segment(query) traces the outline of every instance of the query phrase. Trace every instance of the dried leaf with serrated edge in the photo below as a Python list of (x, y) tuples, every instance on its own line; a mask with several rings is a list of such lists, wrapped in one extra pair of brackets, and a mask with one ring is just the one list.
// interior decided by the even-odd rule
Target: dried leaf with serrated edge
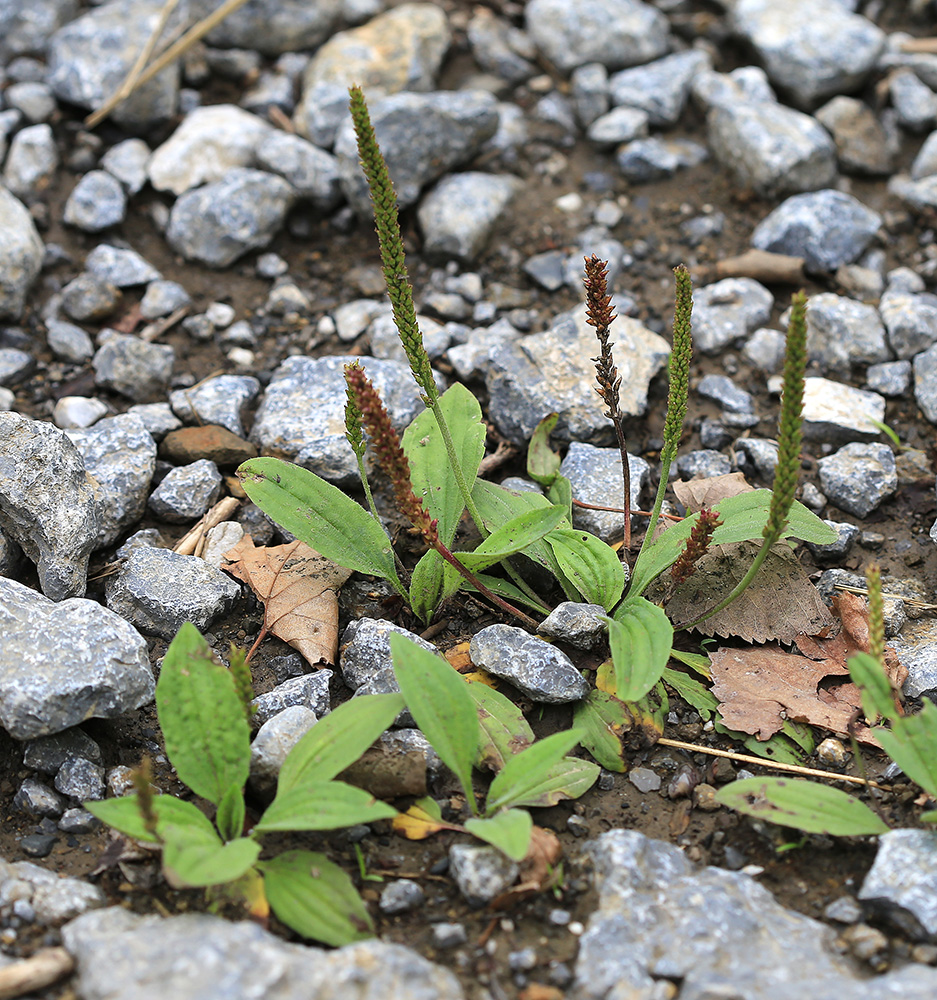
[(255, 547), (251, 536), (245, 535), (238, 544), (224, 555), (222, 568), (249, 585), (265, 608), (264, 631), (272, 633), (299, 651), (312, 666), (334, 663), (338, 645), (338, 610), (337, 591), (350, 575), (350, 571), (323, 557), (299, 540), (276, 547)]
[[(832, 622), (829, 610), (785, 541), (773, 547), (751, 585), (735, 600), (720, 612), (696, 627), (703, 635), (737, 636), (748, 642), (762, 643), (774, 640), (790, 643), (801, 633), (813, 635)], [(676, 588), (666, 606), (667, 616), (677, 625), (692, 620), (713, 606), (743, 578), (760, 546), (753, 541), (714, 546), (700, 559), (692, 576)]]
[(848, 667), (833, 660), (815, 661), (770, 644), (759, 648), (735, 649), (721, 648), (711, 654), (713, 693), (719, 700), (722, 720), (728, 728), (755, 735), (763, 741), (781, 730), (785, 719), (815, 725), (842, 735), (848, 734), (851, 727), (857, 738), (875, 746), (877, 742), (867, 727), (857, 723), (857, 705), (847, 698), (837, 697), (837, 689), (820, 690), (821, 681), (832, 675), (848, 677)]
[(754, 489), (746, 480), (743, 473), (736, 472), (723, 475), (687, 481), (675, 481), (672, 485), (676, 499), (686, 507), (688, 513), (695, 513), (705, 508), (712, 507), (724, 498), (751, 491)]

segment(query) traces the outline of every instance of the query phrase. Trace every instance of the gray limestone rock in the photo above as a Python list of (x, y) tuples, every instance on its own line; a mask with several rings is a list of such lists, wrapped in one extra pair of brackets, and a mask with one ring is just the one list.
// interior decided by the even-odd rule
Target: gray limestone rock
[(336, 158), (329, 153), (298, 136), (275, 130), (260, 143), (256, 155), (256, 165), (262, 169), (283, 177), (295, 190), (299, 199), (309, 201), (319, 212), (328, 213), (335, 209), (343, 200)]
[(76, 917), (85, 912), (105, 905), (106, 897), (103, 890), (81, 879), (70, 877), (60, 877), (53, 872), (30, 862), (20, 862), (14, 863), (0, 862), (0, 894), (5, 899), (27, 900), (34, 913), (33, 919), (41, 925), (56, 925)]
[(484, 906), (511, 886), (517, 878), (520, 868), (496, 847), (474, 844), (454, 844), (449, 851), (450, 870), (461, 893), (470, 906), (477, 908)]
[(908, 359), (868, 366), (866, 377), (866, 388), (886, 397), (904, 397), (908, 392), (910, 387), (912, 374), (912, 363)]
[(669, 127), (675, 125), (682, 115), (693, 77), (702, 70), (710, 67), (709, 57), (701, 50), (689, 49), (634, 68), (626, 69), (612, 75), (607, 82), (612, 105), (629, 107), (642, 110), (646, 113), (650, 124), (655, 127)]
[(730, 473), (732, 467), (728, 456), (712, 449), (697, 449), (689, 452), (679, 457), (676, 464), (677, 471), (680, 477), (687, 480), (697, 478), (710, 478)]
[(81, 364), (91, 359), (94, 353), (94, 345), (88, 333), (79, 326), (60, 320), (49, 320), (47, 324), (47, 343), (49, 348), (59, 359), (75, 364)]
[(41, 270), (44, 248), (33, 221), (26, 207), (10, 192), (0, 184), (0, 319), (18, 320), (23, 312), (26, 295)]
[(895, 174), (888, 183), (888, 191), (905, 202), (908, 206), (916, 211), (921, 211), (937, 207), (937, 172), (916, 180), (912, 179), (908, 174)]
[[(427, 94), (404, 92), (370, 102), (371, 121), (395, 186), (399, 205), (404, 208), (416, 202), (422, 187), (474, 157), (497, 129), (498, 115), (495, 98), (491, 94), (480, 91), (440, 91)], [(366, 180), (360, 168), (353, 126), (349, 118), (340, 127), (334, 144), (342, 185), (349, 203), (361, 217), (370, 217), (372, 210)]]
[(131, 551), (116, 574), (108, 577), (105, 586), (107, 606), (143, 632), (171, 640), (184, 622), (190, 621), (203, 631), (221, 614), (228, 611), (241, 592), (239, 585), (221, 571), (208, 565), (198, 557), (177, 554), (170, 549), (139, 547)]
[(101, 523), (101, 491), (97, 483), (88, 476), (79, 451), (63, 432), (50, 424), (32, 420), (18, 413), (0, 411), (0, 524), (9, 538), (16, 542), (37, 566), (43, 593), (54, 600), (85, 594), (88, 557), (95, 546)]
[(752, 236), (752, 245), (758, 249), (804, 257), (807, 270), (817, 272), (832, 272), (844, 264), (852, 263), (863, 253), (882, 223), (882, 217), (849, 195), (831, 188), (819, 191), (796, 195), (788, 199), (757, 225)]
[(667, 20), (661, 12), (639, 0), (530, 0), (525, 7), (526, 30), (542, 53), (565, 74), (586, 63), (600, 63), (612, 70), (646, 63), (665, 54), (670, 46)]
[(221, 375), (206, 380), (191, 389), (176, 390), (170, 393), (169, 399), (174, 413), (187, 424), (209, 424), (222, 426), (242, 438), (245, 433), (243, 422), (247, 409), (260, 392), (260, 382), (252, 376)]
[(80, 757), (100, 765), (103, 761), (100, 746), (81, 729), (76, 727), (53, 735), (36, 738), (27, 742), (23, 750), (23, 766), (48, 775), (55, 775), (69, 759)]
[(879, 175), (890, 174), (893, 168), (894, 152), (885, 129), (876, 114), (863, 102), (855, 98), (840, 95), (833, 98), (816, 112), (816, 118), (831, 134), (836, 146), (838, 162), (844, 172), (862, 175)]
[(913, 939), (934, 942), (937, 938), (937, 840), (931, 830), (897, 829), (880, 836), (875, 860), (863, 882), (858, 895), (859, 900)]
[(849, 523), (825, 520), (825, 523), (837, 533), (837, 541), (827, 544), (819, 544), (806, 542), (807, 547), (819, 564), (824, 565), (840, 562), (849, 552), (860, 531), (857, 526)]
[(208, 459), (201, 459), (186, 465), (174, 468), (164, 477), (150, 496), (147, 505), (152, 513), (161, 520), (171, 523), (185, 523), (202, 517), (218, 498), (221, 492), (223, 480), (216, 464)]
[(937, 341), (937, 296), (929, 293), (915, 294), (897, 292), (889, 289), (880, 297), (879, 310), (888, 334), (888, 342), (899, 359), (910, 359), (932, 347)]
[[(89, 110), (97, 108), (119, 88), (157, 25), (164, 7), (162, 0), (114, 0), (83, 14), (60, 29), (51, 37), (48, 50), (49, 72), (48, 81), (58, 98)], [(111, 114), (115, 122), (123, 127), (146, 129), (170, 118), (175, 112), (178, 98), (180, 66), (175, 62), (130, 96)], [(186, 14), (178, 8), (164, 29), (174, 33)]]
[[(621, 506), (623, 485), (621, 456), (618, 447), (600, 448), (573, 440), (560, 467), (561, 474), (570, 480), (573, 498), (589, 504), (605, 506)], [(623, 530), (623, 516), (616, 512), (573, 508), (573, 527), (590, 532), (608, 542), (620, 540)], [(649, 483), (649, 465), (643, 458), (628, 454), (630, 476), (630, 503), (633, 509), (640, 508), (642, 495)]]
[(28, 375), (35, 366), (35, 360), (29, 353), (13, 348), (0, 348), (0, 386), (8, 386), (15, 385)]
[(121, 288), (145, 284), (161, 278), (160, 272), (134, 250), (101, 243), (88, 254), (85, 263), (85, 269), (99, 280)]
[(774, 84), (790, 93), (798, 104), (808, 107), (828, 97), (856, 89), (866, 78), (875, 65), (885, 46), (885, 34), (869, 20), (851, 12), (839, 0), (795, 0), (779, 5), (770, 0), (739, 0), (731, 10), (730, 23), (755, 49)]
[(132, 335), (112, 334), (104, 342), (95, 354), (93, 360), (96, 384), (120, 394), (138, 403), (144, 403), (163, 397), (169, 382), (176, 354), (170, 345), (150, 343)]
[(926, 84), (922, 81), (911, 68), (897, 70), (888, 77), (889, 93), (898, 121), (904, 128), (914, 131), (922, 131), (932, 126), (937, 118), (937, 94)]
[(433, 645), (410, 632), (385, 620), (362, 618), (350, 623), (343, 634), (340, 649), (340, 666), (343, 678), (348, 688), (365, 693), (380, 693), (395, 692), (399, 690), (393, 670), (389, 638), (391, 634), (402, 635), (428, 652), (438, 655), (438, 651)]
[(599, 905), (581, 938), (573, 996), (580, 1000), (616, 997), (649, 1000), (662, 996), (657, 985), (663, 980), (680, 983), (680, 995), (688, 1000), (731, 996), (748, 1000), (791, 1000), (808, 995), (819, 1000), (926, 1000), (937, 988), (937, 971), (917, 964), (869, 980), (867, 969), (835, 948), (836, 930), (780, 906), (766, 889), (745, 874), (711, 867), (696, 870), (677, 847), (647, 838), (634, 831), (614, 830), (585, 845), (594, 862)]
[(539, 624), (538, 633), (581, 649), (593, 649), (604, 641), (607, 625), (602, 619), (607, 613), (601, 605), (586, 604), (563, 601)]
[(13, 803), (15, 808), (33, 817), (49, 817), (56, 818), (62, 815), (67, 804), (67, 799), (46, 785), (34, 779), (29, 778), (24, 781), (14, 797)]
[(480, 66), (501, 79), (514, 84), (522, 82), (537, 73), (535, 45), (527, 33), (513, 26), (507, 19), (497, 16), (485, 7), (476, 7), (468, 24), (467, 37), (474, 57)]
[(61, 732), (89, 718), (114, 718), (153, 700), (154, 680), (144, 638), (128, 623), (96, 602), (75, 597), (55, 603), (15, 581), (0, 577), (0, 628), (5, 640), (0, 645), (0, 722), (14, 739), (26, 740)]
[(80, 322), (101, 320), (113, 312), (121, 300), (121, 292), (116, 286), (101, 280), (87, 272), (82, 272), (64, 287), (61, 294), (62, 309), (67, 316)]
[(566, 654), (544, 640), (512, 626), (497, 624), (482, 629), (471, 639), (470, 654), (473, 663), (497, 677), (507, 680), (536, 703), (563, 704), (580, 700), (588, 694), (589, 685)]
[(77, 961), (77, 991), (84, 1000), (181, 1000), (223, 995), (228, 1000), (350, 1000), (465, 1000), (455, 975), (403, 946), (371, 940), (330, 951), (284, 942), (252, 921), (233, 922), (207, 914), (189, 914), (167, 918), (137, 916), (117, 906), (83, 915), (63, 927), (63, 943)]
[(695, 166), (704, 161), (708, 156), (707, 148), (689, 139), (651, 137), (626, 142), (616, 153), (616, 163), (623, 176), (633, 183), (645, 183), (671, 176), (679, 170)]
[(15, 134), (10, 144), (3, 172), (3, 182), (7, 189), (18, 197), (30, 200), (43, 196), (54, 179), (59, 163), (58, 152), (51, 126), (46, 123), (26, 127)]
[[(611, 442), (612, 431), (594, 389), (594, 366), (590, 359), (596, 352), (595, 330), (586, 323), (585, 305), (556, 318), (550, 330), (497, 346), (491, 351), (485, 378), (491, 398), (490, 415), (500, 433), (517, 445), (525, 444), (542, 418), (553, 411), (560, 414), (554, 433), (558, 440)], [(622, 316), (615, 323), (616, 361), (622, 378), (621, 409), (626, 416), (639, 416), (646, 411), (649, 382), (666, 364), (670, 352), (666, 341), (632, 317)]]
[[(926, 692), (937, 692), (937, 622), (926, 618), (909, 622), (902, 628), (901, 633), (892, 637), (890, 642), (900, 659), (901, 663), (907, 667), (909, 675), (902, 689), (908, 697), (920, 697)], [(858, 586), (863, 586), (861, 579)]]
[(713, 284), (697, 288), (693, 294), (693, 329), (694, 345), (704, 353), (715, 354), (761, 327), (769, 320), (775, 297), (766, 288), (752, 278), (727, 278)]
[(103, 170), (92, 170), (84, 175), (72, 191), (65, 205), (63, 218), (66, 223), (88, 232), (95, 233), (119, 224), (125, 219), (127, 204), (125, 191), (119, 181), (109, 173)]
[(931, 133), (921, 146), (912, 164), (910, 176), (915, 181), (937, 174), (937, 131)]
[(762, 480), (769, 483), (773, 481), (774, 475), (778, 460), (778, 444), (775, 440), (760, 438), (740, 438), (734, 443), (738, 461), (742, 464), (742, 455), (746, 458)]
[(937, 343), (930, 348), (914, 357), (913, 361), (914, 389), (915, 400), (926, 418), (933, 424), (937, 424)]
[(55, 789), (61, 794), (78, 801), (83, 802), (103, 799), (105, 792), (104, 767), (77, 755), (64, 762), (55, 777)]
[(851, 443), (831, 455), (819, 460), (818, 467), (821, 489), (833, 505), (858, 517), (865, 517), (897, 490), (898, 483), (894, 455), (888, 445)]
[(379, 905), (381, 912), (387, 915), (394, 915), (404, 913), (422, 906), (425, 900), (425, 895), (420, 885), (410, 879), (395, 879), (382, 889)]
[[(829, 293), (821, 293), (810, 298), (807, 307), (807, 343), (809, 360), (818, 365), (822, 372), (849, 376), (854, 365), (866, 365), (889, 361), (893, 356), (885, 336), (885, 329), (875, 307), (850, 298)], [(790, 314), (788, 310), (781, 318), (781, 324), (786, 327)]]
[(754, 409), (754, 400), (751, 394), (739, 387), (727, 376), (710, 373), (703, 377), (699, 382), (696, 389), (699, 395), (717, 402), (726, 411), (730, 413), (752, 413)]
[(118, 143), (107, 150), (101, 159), (100, 165), (120, 181), (130, 197), (139, 192), (147, 181), (147, 164), (152, 151), (142, 139), (131, 138)]
[(418, 219), (424, 234), (423, 252), (428, 256), (454, 258), (461, 261), (471, 261), (481, 252), (494, 226), (505, 213), (511, 201), (523, 187), (523, 183), (518, 177), (475, 172), (464, 172), (444, 177), (422, 200), (418, 210)]
[(251, 250), (266, 246), (281, 228), (296, 196), (295, 190), (282, 178), (264, 171), (244, 168), (231, 169), (221, 180), (185, 192), (173, 205), (166, 234), (170, 246), (185, 257), (214, 267), (225, 267)]
[(837, 443), (852, 441), (869, 441), (881, 432), (873, 421), (883, 422), (885, 414), (885, 399), (877, 394), (823, 378), (810, 377), (805, 380), (803, 416), (804, 436), (809, 440)]
[[(264, 454), (281, 454), (334, 483), (347, 484), (358, 480), (357, 462), (345, 437), (344, 410), (346, 399), (343, 372), (345, 364), (362, 359), (345, 356), (316, 359), (296, 355), (287, 359), (274, 373), (258, 410), (250, 438)], [(423, 408), (407, 366), (398, 362), (366, 359), (364, 367), (378, 390), (396, 428), (401, 431)]]
[(143, 515), (156, 463), (156, 445), (139, 416), (128, 413), (99, 420), (93, 428), (69, 431), (68, 435), (79, 451), (87, 471), (101, 486), (100, 522), (95, 548), (101, 548), (115, 541), (123, 531), (135, 525)]
[(0, 0), (0, 55), (5, 63), (15, 56), (44, 53), (50, 35), (57, 29), (74, 18), (79, 13), (79, 0), (38, 0), (25, 6), (18, 0)]
[(268, 794), (274, 792), (279, 772), (285, 759), (296, 744), (317, 722), (317, 714), (303, 705), (295, 705), (284, 708), (262, 725), (251, 746), (250, 775), (251, 784), (259, 794)]
[(715, 105), (707, 116), (709, 144), (717, 161), (733, 174), (738, 183), (762, 196), (780, 196), (828, 187), (836, 178), (836, 148), (827, 131), (812, 117), (777, 103), (742, 101)]
[(613, 146), (647, 136), (649, 129), (648, 115), (645, 111), (632, 107), (625, 106), (614, 108), (593, 120), (586, 130), (586, 136), (590, 141), (602, 146)]
[(323, 669), (310, 674), (288, 679), (280, 684), (271, 691), (253, 698), (252, 705), (255, 710), (251, 720), (253, 725), (262, 726), (276, 715), (290, 707), (300, 705), (315, 713), (318, 719), (330, 712), (330, 681), (333, 676), (333, 670)]

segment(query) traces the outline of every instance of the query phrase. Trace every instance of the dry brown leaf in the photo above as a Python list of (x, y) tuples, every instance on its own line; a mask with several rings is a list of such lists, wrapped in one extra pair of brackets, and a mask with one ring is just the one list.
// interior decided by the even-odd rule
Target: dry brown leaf
[(457, 644), (445, 651), (444, 655), (446, 660), (458, 671), (464, 674), (472, 671), (474, 667), (469, 654), (470, 643), (466, 641)]
[(548, 830), (535, 825), (532, 828), (530, 847), (527, 854), (521, 863), (518, 882), (505, 892), (498, 896), (489, 904), (492, 909), (499, 910), (506, 909), (526, 898), (549, 888), (556, 883), (558, 876), (557, 867), (562, 856), (562, 846), (555, 834)]
[(746, 481), (743, 473), (736, 472), (703, 479), (696, 479), (688, 481), (677, 481), (672, 484), (675, 496), (686, 508), (689, 513), (695, 513), (706, 507), (712, 507), (722, 499), (754, 490)]
[(336, 656), (338, 640), (338, 610), (337, 591), (350, 575), (350, 571), (323, 557), (300, 541), (274, 547), (255, 547), (251, 536), (245, 535), (237, 545), (225, 554), (222, 568), (248, 584), (265, 606), (264, 625), (258, 640), (269, 632), (286, 642), (301, 653), (312, 666), (332, 664)]
[[(773, 547), (751, 585), (726, 608), (696, 627), (703, 635), (737, 636), (748, 642), (762, 643), (777, 640), (788, 644), (802, 633), (815, 634), (832, 622), (829, 611), (787, 543), (781, 542)], [(690, 622), (713, 606), (743, 578), (760, 546), (755, 541), (713, 546), (697, 564), (696, 572), (676, 588), (666, 607), (668, 617), (676, 623)]]

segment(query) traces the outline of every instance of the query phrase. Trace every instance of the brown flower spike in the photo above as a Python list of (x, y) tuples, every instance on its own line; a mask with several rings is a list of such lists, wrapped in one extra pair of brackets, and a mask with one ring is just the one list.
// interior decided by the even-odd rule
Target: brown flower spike
[(697, 563), (708, 550), (713, 532), (722, 523), (716, 511), (710, 508), (703, 508), (699, 513), (698, 520), (695, 524), (680, 556), (671, 568), (671, 577), (675, 585), (681, 584), (695, 572)]

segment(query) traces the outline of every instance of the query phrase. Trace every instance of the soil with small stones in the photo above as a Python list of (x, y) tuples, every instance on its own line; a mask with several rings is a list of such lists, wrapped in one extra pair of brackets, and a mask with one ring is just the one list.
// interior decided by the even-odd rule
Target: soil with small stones
[[(576, 952), (575, 922), (585, 924), (596, 902), (581, 855), (582, 838), (621, 826), (679, 844), (694, 861), (730, 866), (755, 865), (763, 869), (759, 879), (782, 903), (814, 917), (841, 894), (856, 891), (875, 854), (873, 841), (809, 838), (757, 823), (722, 809), (710, 813), (665, 796), (670, 774), (691, 763), (705, 781), (727, 776), (724, 764), (714, 773), (714, 758), (660, 746), (633, 753), (630, 765), (648, 764), (664, 776), (662, 792), (641, 794), (624, 775), (615, 775), (610, 787), (536, 813), (535, 822), (558, 833), (566, 856), (557, 888), (522, 902), (506, 913), (469, 909), (444, 871), (452, 833), (410, 843), (378, 824), (357, 853), (345, 835), (289, 837), (270, 848), (300, 845), (324, 850), (356, 876), (382, 938), (406, 944), (454, 969), (471, 996), (480, 983), (496, 997), (517, 995), (519, 987), (508, 967), (508, 952), (534, 946), (541, 964), (526, 975), (531, 982), (547, 982), (550, 962), (572, 962)], [(667, 336), (675, 265), (685, 261), (702, 284), (715, 261), (747, 250), (752, 229), (775, 205), (741, 195), (715, 163), (707, 162), (663, 182), (631, 187), (619, 177), (612, 158), (581, 141), (567, 148), (547, 126), (537, 125), (516, 169), (525, 180), (523, 203), (506, 218), (475, 267), (484, 279), (522, 289), (540, 330), (578, 299), (571, 289), (548, 295), (532, 285), (519, 267), (533, 253), (570, 244), (599, 200), (582, 178), (600, 169), (614, 179), (614, 189), (601, 197), (619, 198), (625, 213), (613, 233), (637, 259), (620, 286), (639, 303), (638, 318)], [(315, 314), (296, 327), (268, 317), (254, 372), (264, 381), (287, 355), (349, 353), (337, 340), (318, 340), (315, 322), (333, 306), (361, 295), (353, 269), (376, 266), (376, 239), (367, 223), (345, 232), (317, 217), (296, 217), (269, 248), (289, 262), (291, 274), (314, 302)], [(134, 199), (128, 219), (110, 235), (122, 237), (165, 275), (187, 287), (196, 313), (215, 300), (230, 302), (240, 318), (257, 318), (270, 286), (254, 272), (254, 254), (221, 273), (174, 258), (152, 218), (160, 197), (148, 189)], [(110, 839), (102, 832), (73, 837), (62, 835), (44, 865), (63, 874), (91, 877), (114, 902), (142, 912), (176, 913), (205, 908), (204, 894), (168, 890), (153, 859), (119, 861), (100, 870)], [(887, 543), (874, 553), (858, 549), (841, 565), (855, 570), (874, 554), (886, 575), (917, 577), (932, 591), (937, 583), (937, 549), (927, 535), (937, 509), (932, 476), (900, 491), (864, 522), (834, 510), (826, 515), (880, 532)], [(45, 272), (23, 325), (37, 331), (44, 301), (79, 271), (78, 263), (102, 240), (61, 226), (62, 207), (79, 174), (63, 169), (37, 212), (45, 240), (63, 245), (75, 263), (62, 263)], [(153, 706), (123, 720), (91, 722), (82, 727), (101, 744), (107, 765), (135, 765), (144, 753), (156, 757), (156, 782), (167, 791), (183, 791), (164, 761)], [(886, 193), (884, 181), (848, 180), (853, 195), (887, 217), (887, 267), (920, 265), (929, 255), (923, 232), (937, 220), (912, 217)], [(56, 400), (64, 395), (95, 394), (90, 366), (69, 366), (41, 354), (36, 375), (16, 387), (16, 410), (48, 420)], [(0, 857), (23, 859), (18, 840), (37, 828), (12, 806), (13, 795), (28, 773), (21, 766), (21, 746), (0, 731)], [(765, 390), (764, 376), (726, 352), (718, 359), (696, 358), (691, 385), (708, 372), (730, 372), (736, 383), (756, 396), (758, 414), (773, 419), (777, 402)], [(175, 328), (161, 339), (176, 349), (177, 368), (197, 381), (232, 368), (216, 344), (196, 344)], [(629, 425), (629, 450), (656, 461), (664, 415), (665, 385), (653, 384), (648, 414)], [(427, 903), (413, 913), (386, 919), (376, 906), (382, 880), (406, 875), (421, 882)], [(433, 639), (443, 650), (469, 638), (482, 626), (500, 620), (471, 601), (444, 608), (445, 627)], [(908, 399), (889, 402), (885, 419), (905, 443), (933, 454), (934, 431)], [(261, 624), (261, 609), (245, 601), (212, 628), (216, 648), (251, 642)], [(901, 784), (871, 802), (893, 826), (918, 826), (917, 789)], [(729, 741), (706, 734), (696, 713), (674, 696), (670, 705), (681, 721), (666, 728), (670, 738), (737, 750)], [(692, 249), (682, 240), (678, 226), (709, 206), (725, 213), (723, 233)], [(411, 213), (403, 217), (417, 302), (435, 267), (420, 257), (420, 237)], [(519, 698), (538, 737), (570, 726), (570, 710), (532, 705)], [(441, 920), (462, 922), (469, 942), (454, 952), (435, 952), (429, 925)], [(266, 639), (252, 663), (258, 694), (274, 686), (269, 660), (289, 650), (281, 641)], [(692, 394), (684, 450), (700, 447), (696, 429), (703, 417), (718, 417), (717, 407)], [(470, 65), (463, 32), (456, 31), (456, 50), (440, 86), (457, 86)], [(926, 33), (927, 27), (908, 21), (903, 4), (892, 4), (878, 22), (884, 29)], [(716, 8), (700, 3), (684, 19), (689, 31), (717, 30)], [(78, 115), (54, 123), (65, 163), (76, 145)], [(240, 89), (214, 81), (202, 92), (206, 104), (238, 99)], [(690, 106), (678, 133), (705, 143), (703, 121)], [(375, 601), (367, 613), (419, 629), (406, 613)], [(24, 955), (57, 935), (40, 928), (32, 938), (22, 933), (16, 945)], [(558, 196), (575, 191), (583, 195), (582, 213), (563, 213), (554, 204)], [(723, 45), (721, 71), (751, 62), (747, 53)], [(819, 445), (804, 447), (803, 481), (815, 481)], [(442, 6), (463, 26), (471, 4), (453, 1)], [(433, 786), (433, 796), (457, 803), (454, 783)], [(772, 327), (789, 300), (790, 288), (772, 287), (778, 299)], [(573, 924), (560, 927), (548, 918), (553, 908), (568, 910)], [(106, 149), (123, 136), (107, 124), (98, 131)], [(905, 170), (920, 141), (908, 141), (898, 167)], [(111, 552), (98, 553), (90, 576), (105, 568)], [(807, 284), (808, 294), (838, 289), (830, 282)], [(867, 760), (870, 778), (881, 774), (887, 761)], [(153, 662), (165, 652), (165, 642), (150, 641)], [(98, 391), (119, 413), (128, 402)], [(523, 471), (520, 457), (500, 470), (506, 475)], [(893, 938), (895, 959), (907, 954), (908, 944)], [(158, 524), (167, 540), (185, 531)], [(92, 583), (89, 596), (103, 599), (101, 580)], [(471, 387), (485, 403), (484, 385)], [(579, 816), (574, 837), (567, 821)], [(806, 552), (799, 553), (806, 567), (814, 569)], [(770, 421), (756, 432), (771, 436)]]

